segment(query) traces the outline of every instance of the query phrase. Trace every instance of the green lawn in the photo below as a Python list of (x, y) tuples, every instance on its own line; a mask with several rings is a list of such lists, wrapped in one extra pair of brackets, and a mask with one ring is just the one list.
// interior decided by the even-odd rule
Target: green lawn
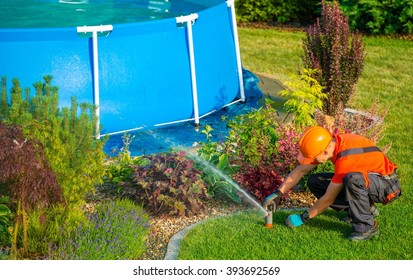
[[(347, 260), (369, 259), (378, 260), (402, 259), (409, 260), (413, 259), (413, 202), (412, 198), (413, 172), (412, 148), (413, 130), (412, 112), (413, 108), (413, 41), (364, 36), (367, 54), (364, 71), (356, 92), (351, 101), (351, 107), (359, 109), (369, 108), (373, 100), (378, 96), (380, 105), (390, 110), (385, 119), (386, 133), (379, 145), (391, 143), (392, 147), (387, 156), (398, 164), (398, 171), (402, 185), (403, 195), (399, 200), (388, 206), (378, 205), (382, 213), (377, 219), (380, 230), (380, 237), (366, 242), (356, 243), (348, 241), (346, 237), (351, 231), (351, 226), (340, 221), (343, 214), (328, 210), (302, 227), (292, 230), (284, 226), (284, 220), (290, 212), (280, 211), (274, 215), (274, 226), (272, 230), (264, 227), (264, 218), (254, 213), (247, 213), (208, 221), (191, 230), (181, 244), (179, 259), (213, 259), (217, 260), (228, 259), (239, 260), (243, 259), (320, 260), (328, 259)], [(239, 28), (240, 44), (243, 66), (254, 73), (263, 73), (284, 82), (289, 75), (301, 68), (302, 41), (305, 33), (265, 29)]]

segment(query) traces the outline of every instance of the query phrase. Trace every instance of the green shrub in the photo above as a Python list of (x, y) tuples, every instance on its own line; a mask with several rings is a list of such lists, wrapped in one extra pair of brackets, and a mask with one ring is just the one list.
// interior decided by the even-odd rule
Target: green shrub
[(357, 29), (366, 33), (375, 34), (413, 34), (413, 1), (411, 0), (388, 1), (378, 0), (342, 0), (340, 1), (342, 9), (349, 18), (350, 27), (354, 30)]
[(234, 159), (242, 159), (242, 162), (250, 163), (254, 166), (258, 166), (263, 161), (270, 160), (273, 156), (277, 154), (278, 150), (277, 142), (280, 136), (276, 129), (278, 126), (279, 121), (276, 110), (269, 104), (267, 99), (266, 107), (238, 116), (227, 123), (230, 129), (227, 139), (225, 151), (231, 152), (230, 156)]
[(0, 195), (0, 249), (4, 246), (10, 246), (11, 244), (11, 237), (10, 230), (9, 230), (12, 224), (12, 218), (13, 216), (11, 211), (7, 205), (8, 201), (8, 198)]
[(31, 253), (43, 258), (48, 256), (50, 250), (62, 246), (75, 233), (79, 226), (86, 223), (86, 218), (85, 211), (81, 208), (77, 206), (71, 207), (69, 208), (62, 205), (56, 205), (45, 209), (39, 209), (34, 211), (28, 215), (28, 235), (30, 236), (29, 243), (29, 250)]
[(285, 90), (280, 91), (278, 94), (287, 99), (284, 104), (286, 111), (294, 115), (293, 121), (296, 126), (304, 128), (315, 124), (314, 115), (316, 110), (322, 110), (323, 100), (328, 96), (322, 92), (323, 88), (313, 77), (317, 71), (313, 69), (303, 69), (299, 75), (291, 75), (289, 80), (284, 83)]
[[(102, 149), (107, 138), (99, 140), (95, 139), (97, 122), (94, 106), (83, 103), (79, 105), (74, 97), (70, 108), (58, 108), (58, 88), (51, 85), (52, 76), (44, 76), (44, 83), (38, 82), (33, 85), (36, 92), (35, 96), (31, 97), (27, 88), (24, 95), (18, 80), (14, 78), (10, 98), (11, 102), (2, 113), (5, 122), (20, 125), (24, 130), (26, 137), (38, 140), (44, 148), (47, 159), (58, 178), (59, 185), (63, 188), (64, 197), (67, 203), (77, 203), (82, 201), (87, 193), (92, 191), (95, 184), (101, 183), (105, 168), (104, 163), (105, 155)], [(5, 79), (3, 78), (2, 96), (5, 96)], [(3, 99), (0, 108), (5, 108)]]
[(320, 2), (316, 0), (292, 0), (288, 1), (276, 0), (235, 0), (238, 21), (243, 22), (263, 22), (272, 23), (276, 22), (281, 23), (304, 23), (312, 22), (319, 14), (319, 10)]
[[(128, 134), (124, 134), (122, 138), (123, 146), (119, 151), (113, 151), (117, 155), (108, 157), (108, 162), (105, 171), (104, 181), (106, 184), (110, 184), (117, 188), (122, 188), (122, 184), (133, 182), (134, 166), (148, 164), (147, 160), (141, 157), (132, 157), (130, 151), (130, 145), (135, 137)], [(123, 190), (117, 190), (121, 192)]]
[(231, 165), (236, 164), (238, 167), (236, 173), (231, 176), (247, 191), (253, 196), (261, 201), (278, 187), (284, 178), (294, 167), (298, 150), (298, 134), (295, 128), (281, 123), (276, 110), (272, 106), (270, 100), (267, 99), (265, 106), (259, 109), (237, 117), (228, 123), (230, 130), (222, 149), (221, 150), (228, 155), (228, 160)]
[(329, 115), (333, 115), (335, 111), (346, 106), (350, 98), (355, 91), (355, 87), (363, 71), (365, 55), (361, 35), (357, 32), (351, 34), (348, 23), (348, 20), (339, 9), (337, 1), (334, 5), (328, 4), (323, 0), (322, 3), (322, 15), (315, 24), (309, 27), (306, 33), (306, 37), (303, 42), (304, 53), (303, 58), (304, 67), (310, 69), (317, 69), (319, 74), (315, 76), (318, 81), (324, 88), (328, 96), (324, 99), (323, 110)]
[(94, 212), (88, 215), (88, 221), (84, 223), (58, 248), (51, 252), (51, 259), (76, 260), (118, 260), (139, 259), (145, 250), (147, 235), (149, 232), (148, 221), (149, 217), (140, 206), (138, 206), (129, 200), (125, 199), (102, 203), (96, 206)]

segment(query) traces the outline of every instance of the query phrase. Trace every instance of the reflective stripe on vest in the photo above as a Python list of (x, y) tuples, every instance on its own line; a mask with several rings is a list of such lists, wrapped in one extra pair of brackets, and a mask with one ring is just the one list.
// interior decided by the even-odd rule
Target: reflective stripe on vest
[(368, 146), (370, 147), (358, 148), (351, 148), (338, 153), (336, 160), (337, 160), (342, 157), (350, 155), (360, 154), (365, 153), (378, 151), (381, 152), (381, 150), (376, 146)]

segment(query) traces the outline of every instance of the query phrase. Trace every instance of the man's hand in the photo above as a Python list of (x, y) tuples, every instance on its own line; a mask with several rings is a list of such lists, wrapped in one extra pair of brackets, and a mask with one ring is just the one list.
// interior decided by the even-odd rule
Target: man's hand
[(263, 206), (266, 210), (268, 207), (268, 206), (274, 203), (276, 208), (279, 206), (281, 198), (284, 195), (278, 190), (277, 190), (266, 198), (263, 203)]
[(309, 220), (309, 215), (307, 209), (304, 213), (300, 214), (295, 214), (289, 215), (285, 221), (286, 225), (291, 228), (299, 227)]

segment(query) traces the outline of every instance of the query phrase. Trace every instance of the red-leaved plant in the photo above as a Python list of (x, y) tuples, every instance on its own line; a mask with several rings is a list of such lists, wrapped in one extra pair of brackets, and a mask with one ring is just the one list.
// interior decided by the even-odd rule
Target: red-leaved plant
[(348, 19), (340, 10), (337, 1), (332, 5), (322, 0), (322, 17), (317, 19), (316, 23), (308, 28), (303, 44), (304, 54), (302, 58), (305, 68), (312, 69), (317, 69), (320, 74), (315, 77), (324, 88), (328, 96), (323, 102), (323, 109), (328, 115), (332, 115), (340, 106), (345, 107), (351, 96), (355, 91), (355, 87), (363, 71), (365, 55), (361, 34), (356, 31), (352, 34), (349, 27)]
[(141, 202), (148, 208), (151, 214), (179, 216), (187, 216), (200, 213), (205, 208), (202, 199), (208, 197), (204, 182), (201, 178), (201, 172), (195, 166), (195, 162), (187, 158), (185, 152), (172, 152), (168, 154), (158, 154), (144, 157), (150, 161), (148, 165), (134, 167), (134, 182), (136, 185), (129, 189), (129, 195)]
[(34, 140), (29, 140), (24, 137), (20, 127), (13, 125), (6, 125), (0, 122), (0, 191), (9, 196), (15, 210), (16, 215), (13, 233), (13, 242), (12, 253), (16, 258), (17, 252), (17, 245), (19, 229), (19, 225), (23, 225), (23, 254), (28, 254), (27, 213), (33, 209), (43, 208), (55, 203), (63, 202), (62, 191), (58, 183), (57, 178), (50, 166), (40, 143)]
[[(277, 141), (278, 152), (272, 155), (271, 158), (262, 157), (258, 165), (254, 165), (250, 163), (246, 163), (240, 166), (240, 170), (234, 175), (235, 180), (246, 190), (259, 200), (261, 202), (269, 195), (278, 189), (284, 178), (296, 165), (296, 160), (298, 152), (298, 142), (299, 134), (293, 126), (277, 123), (275, 127), (279, 137)], [(289, 192), (284, 194), (284, 198), (288, 196)]]

